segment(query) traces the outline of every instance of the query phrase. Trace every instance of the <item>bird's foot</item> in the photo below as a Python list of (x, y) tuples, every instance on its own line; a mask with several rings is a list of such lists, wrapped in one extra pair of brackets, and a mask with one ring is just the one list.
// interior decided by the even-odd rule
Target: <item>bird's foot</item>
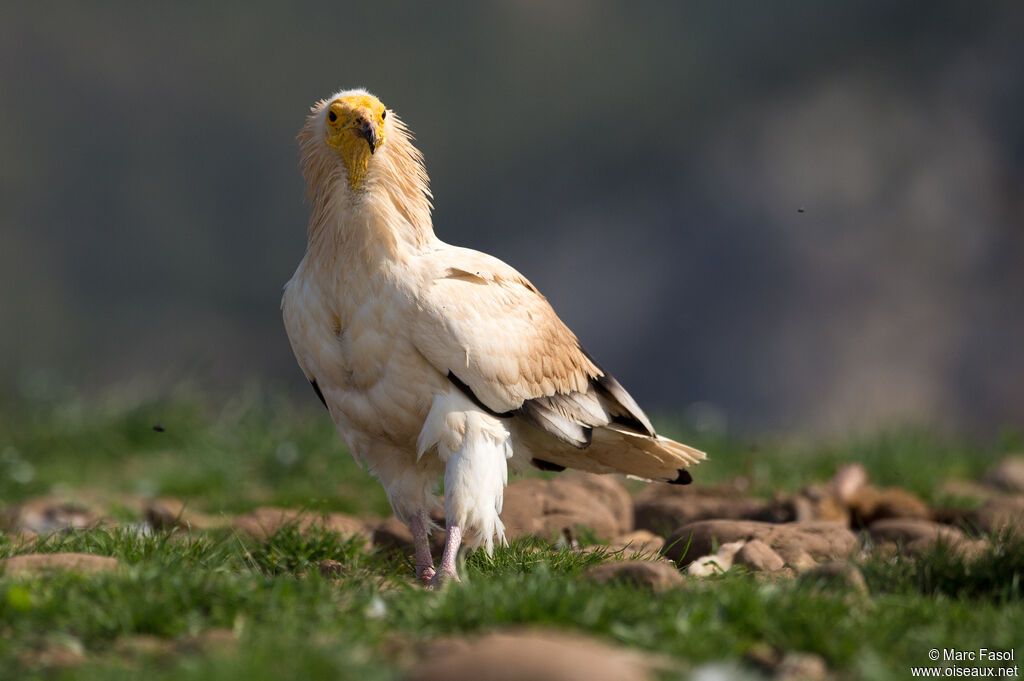
[(434, 567), (430, 565), (418, 567), (417, 570), (418, 580), (421, 585), (425, 586), (429, 586), (436, 573)]
[(443, 568), (432, 577), (427, 585), (428, 588), (432, 590), (439, 591), (449, 582), (460, 583), (461, 580), (455, 571), (448, 571)]

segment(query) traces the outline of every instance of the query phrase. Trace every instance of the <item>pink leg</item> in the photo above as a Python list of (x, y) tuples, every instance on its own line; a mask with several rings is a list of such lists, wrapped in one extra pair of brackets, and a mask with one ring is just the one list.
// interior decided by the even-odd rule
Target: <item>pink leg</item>
[(427, 515), (425, 510), (421, 510), (414, 515), (410, 521), (410, 527), (413, 537), (415, 550), (416, 570), (418, 580), (424, 585), (429, 584), (435, 573), (429, 542)]
[(460, 582), (456, 569), (456, 560), (462, 539), (461, 527), (454, 523), (448, 525), (445, 545), (440, 566), (437, 572), (430, 581), (431, 588), (438, 589), (448, 580)]

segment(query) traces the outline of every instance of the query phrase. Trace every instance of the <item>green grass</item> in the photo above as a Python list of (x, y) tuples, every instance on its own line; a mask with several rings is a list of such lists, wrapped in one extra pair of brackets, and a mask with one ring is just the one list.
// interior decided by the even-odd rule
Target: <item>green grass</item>
[[(288, 526), (262, 544), (225, 530), (198, 533), (149, 533), (126, 525), (51, 536), (36, 550), (84, 552), (117, 557), (123, 567), (106, 575), (0, 576), (0, 665), (4, 678), (75, 679), (397, 679), (417, 643), (441, 636), (525, 625), (577, 630), (675, 660), (662, 678), (684, 678), (700, 664), (724, 661), (740, 665), (755, 646), (821, 654), (840, 678), (907, 679), (910, 665), (927, 665), (930, 648), (1014, 648), (1024, 654), (1024, 544), (1002, 541), (971, 565), (940, 547), (920, 560), (867, 560), (861, 564), (871, 595), (793, 580), (764, 582), (736, 570), (656, 596), (635, 587), (597, 585), (579, 577), (581, 571), (608, 556), (556, 550), (537, 540), (521, 540), (489, 557), (479, 551), (465, 558), (465, 582), (435, 594), (411, 585), (411, 557), (370, 553), (359, 543), (321, 530), (303, 534)], [(255, 391), (221, 405), (192, 394), (127, 406), (67, 402), (7, 405), (0, 413), (0, 497), (7, 505), (40, 494), (109, 498), (136, 493), (177, 495), (199, 511), (240, 512), (264, 504), (382, 514), (388, 509), (381, 488), (352, 462), (323, 413)], [(948, 477), (974, 477), (1018, 443), (1011, 437), (985, 448), (918, 429), (825, 446), (763, 443), (757, 450), (728, 437), (689, 438), (715, 457), (695, 471), (698, 484), (746, 475), (763, 495), (827, 479), (839, 464), (862, 461), (878, 483), (903, 485), (927, 497)], [(231, 629), (238, 637), (236, 648), (190, 648), (184, 643), (212, 628)], [(40, 664), (37, 652), (56, 649), (85, 651), (87, 662), (67, 669)], [(171, 653), (125, 653), (124, 644), (142, 634), (167, 642)], [(323, 578), (317, 564), (327, 558), (343, 563), (339, 578)], [(0, 559), (28, 549), (0, 536)]]

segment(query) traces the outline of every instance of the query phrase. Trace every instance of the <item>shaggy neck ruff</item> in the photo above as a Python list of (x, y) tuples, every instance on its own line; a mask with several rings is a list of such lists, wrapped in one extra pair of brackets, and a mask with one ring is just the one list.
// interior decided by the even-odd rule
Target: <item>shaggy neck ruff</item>
[(434, 248), (437, 240), (432, 227), (429, 181), (420, 151), (412, 144), (410, 131), (396, 115), (387, 118), (386, 141), (371, 158), (365, 179), (355, 192), (348, 182), (348, 171), (338, 153), (327, 145), (324, 138), (322, 110), (326, 102), (319, 102), (298, 137), (301, 144), (303, 172), (312, 209), (308, 227), (308, 257), (333, 267), (359, 264), (372, 268), (388, 261), (404, 261), (411, 255)]

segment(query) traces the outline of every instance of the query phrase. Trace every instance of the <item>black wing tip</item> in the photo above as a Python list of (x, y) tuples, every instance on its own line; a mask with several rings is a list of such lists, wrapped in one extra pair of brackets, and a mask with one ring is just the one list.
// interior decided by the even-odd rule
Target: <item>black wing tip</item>
[(567, 469), (565, 466), (540, 459), (534, 458), (530, 462), (532, 466), (542, 471), (561, 472)]
[(668, 481), (669, 484), (684, 485), (691, 484), (693, 481), (692, 475), (685, 469), (678, 469), (678, 475), (675, 479)]
[[(629, 408), (624, 405), (616, 393), (620, 392), (630, 399), (628, 392), (607, 369), (599, 363), (593, 355), (580, 345), (576, 345), (580, 351), (597, 367), (601, 375), (590, 378), (590, 385), (598, 392), (614, 403), (618, 405), (628, 413), (613, 415), (611, 420), (618, 425), (631, 429), (638, 433), (652, 437), (656, 435), (654, 429), (642, 419), (635, 416), (629, 412)], [(636, 405), (638, 410), (640, 405)]]
[(316, 380), (311, 380), (309, 381), (317, 396), (325, 408), (329, 409), (324, 396)]

